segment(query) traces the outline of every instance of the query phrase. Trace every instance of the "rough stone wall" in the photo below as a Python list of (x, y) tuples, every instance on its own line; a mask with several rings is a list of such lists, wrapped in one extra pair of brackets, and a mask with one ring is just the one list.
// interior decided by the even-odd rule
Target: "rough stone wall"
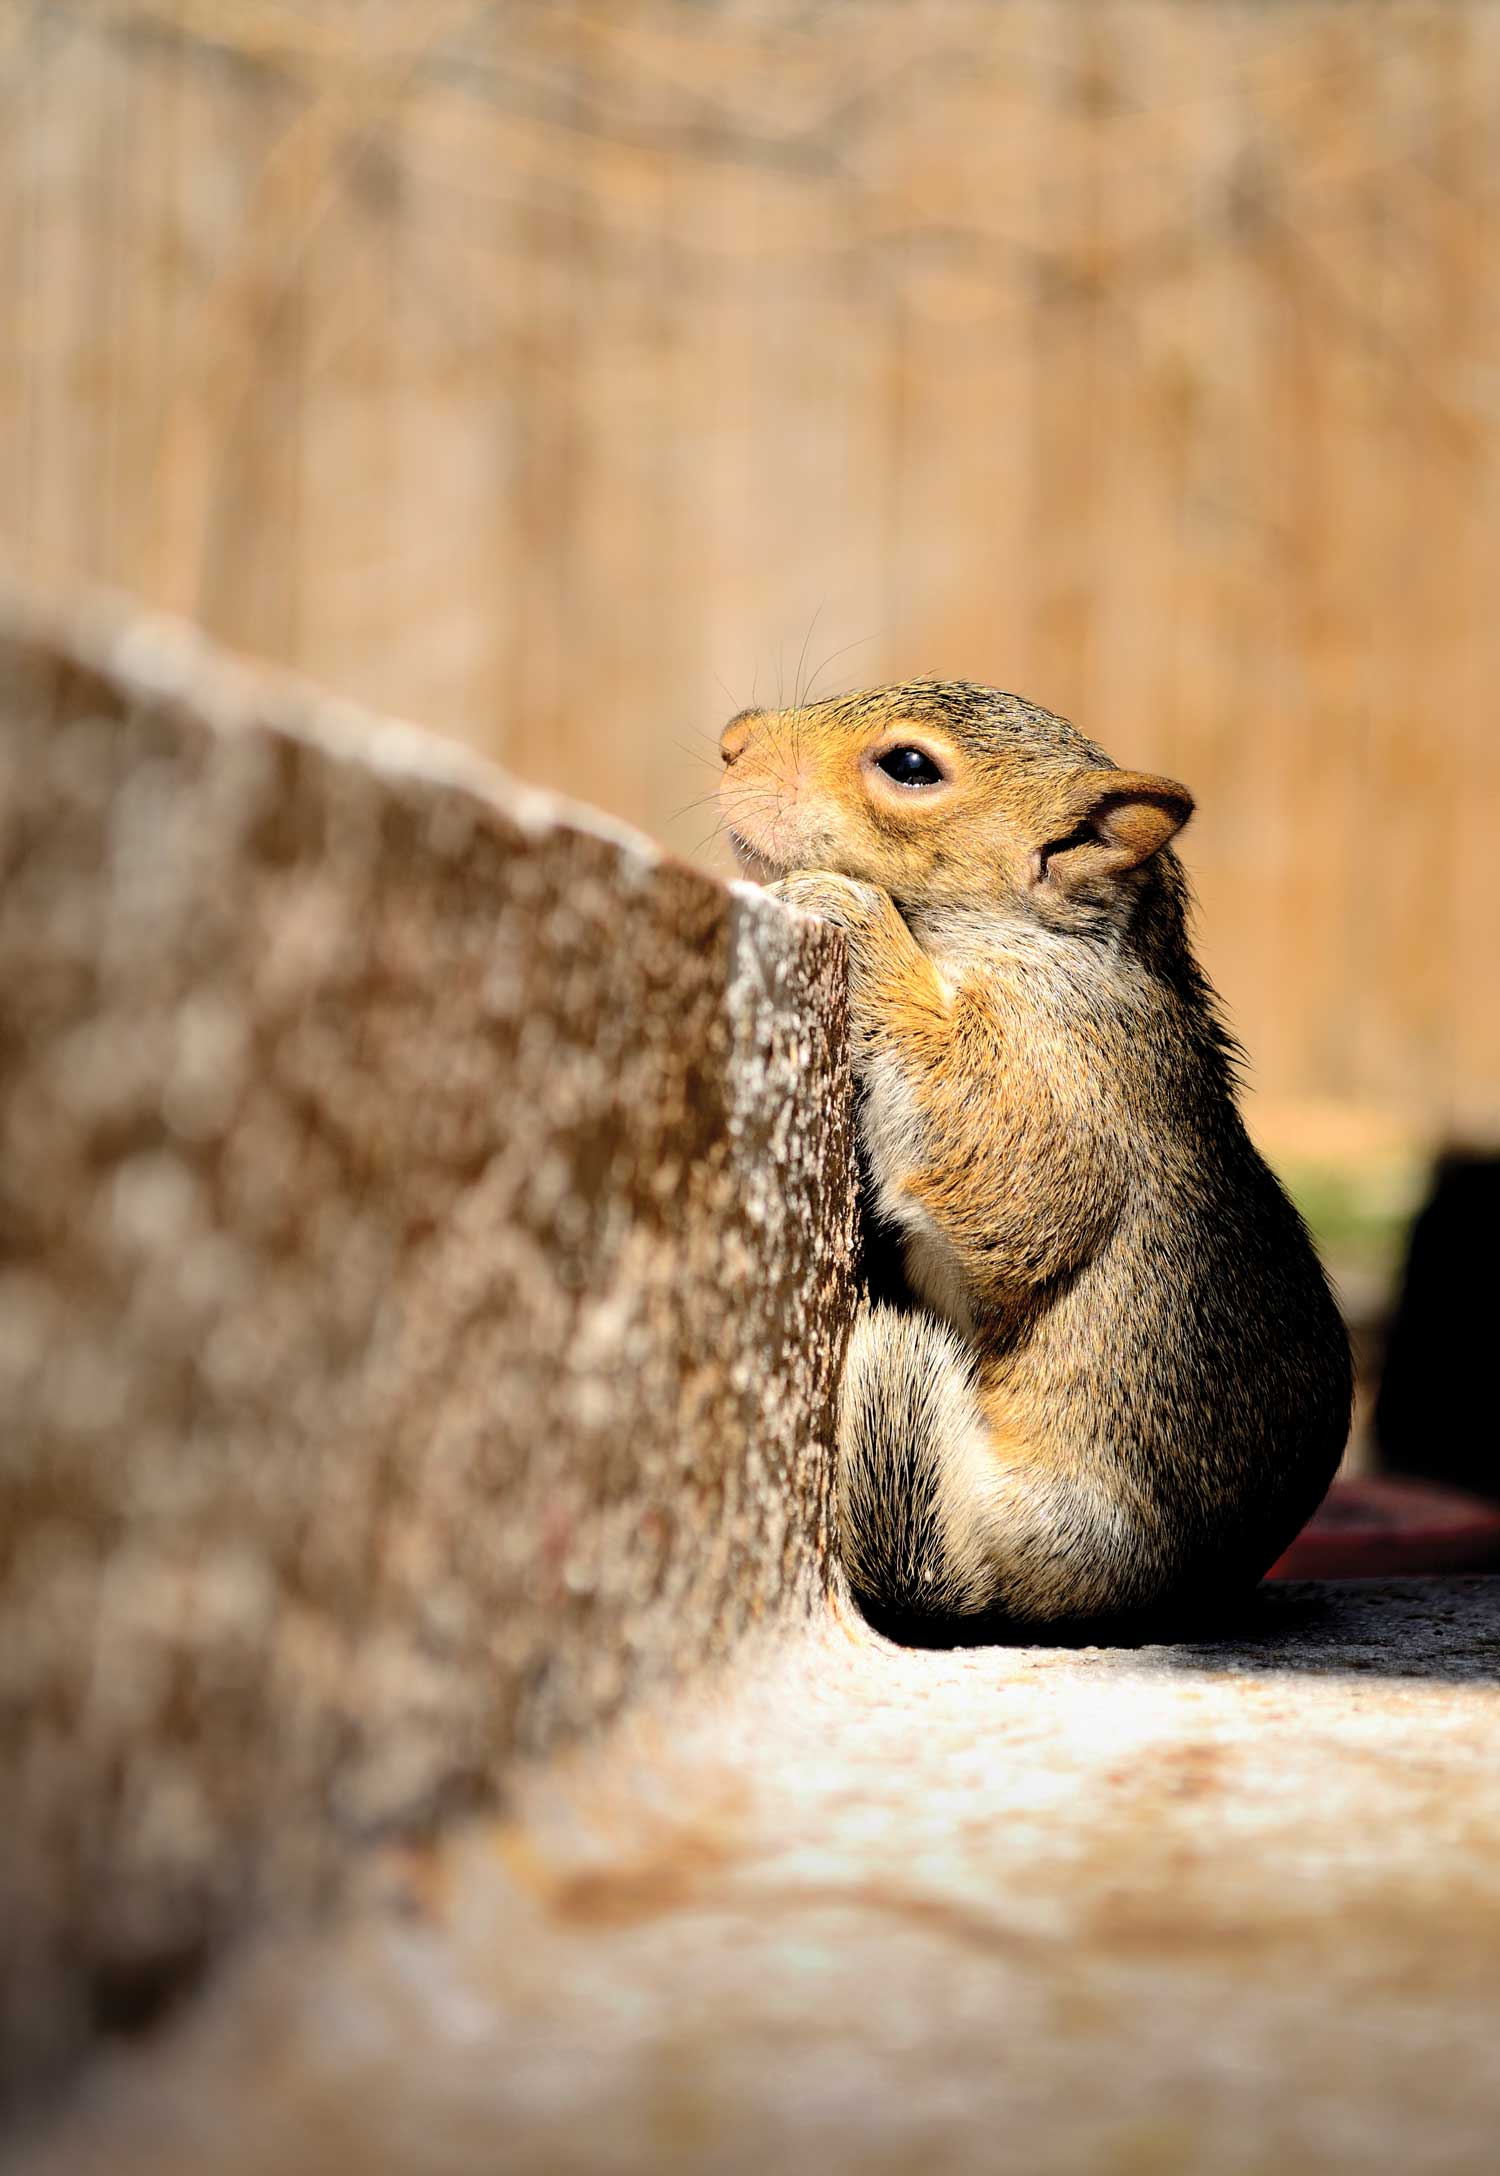
[(346, 1839), (428, 1820), (495, 1785), (506, 1760), (606, 1718), (641, 1685), (721, 1655), (752, 1620), (806, 1614), (826, 1579), (829, 1413), (852, 1291), (849, 1119), (838, 942), (405, 730), (373, 723), (214, 658), (179, 632), (96, 613), (58, 633), (10, 599), (0, 609), (0, 1767), (5, 1777), (3, 2026), (12, 2064), (34, 2074), (103, 2018), (143, 2006), (267, 1896), (315, 1893)]

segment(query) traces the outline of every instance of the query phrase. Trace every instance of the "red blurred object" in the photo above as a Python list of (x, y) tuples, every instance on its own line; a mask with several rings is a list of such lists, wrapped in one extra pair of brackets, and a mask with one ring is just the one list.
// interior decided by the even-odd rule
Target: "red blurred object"
[(1336, 1480), (1322, 1505), (1266, 1576), (1271, 1579), (1303, 1578), (1324, 1579), (1400, 1576), (1500, 1568), (1500, 1505), (1436, 1483), (1381, 1476)]

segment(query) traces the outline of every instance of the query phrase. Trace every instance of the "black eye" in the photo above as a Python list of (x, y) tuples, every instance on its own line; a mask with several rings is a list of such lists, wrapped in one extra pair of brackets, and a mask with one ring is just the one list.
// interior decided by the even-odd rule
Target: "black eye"
[(878, 766), (888, 777), (905, 786), (924, 786), (942, 782), (944, 775), (937, 765), (921, 750), (912, 746), (899, 746), (885, 752), (877, 761)]

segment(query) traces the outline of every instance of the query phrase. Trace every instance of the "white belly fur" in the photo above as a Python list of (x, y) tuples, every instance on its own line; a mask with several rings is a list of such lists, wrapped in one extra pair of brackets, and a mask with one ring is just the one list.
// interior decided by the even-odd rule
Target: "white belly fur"
[(874, 1053), (862, 1069), (861, 1131), (879, 1216), (903, 1234), (905, 1274), (914, 1294), (934, 1313), (968, 1339), (974, 1332), (966, 1281), (954, 1250), (928, 1212), (907, 1192), (903, 1182), (918, 1158), (923, 1122), (900, 1068), (887, 1054)]

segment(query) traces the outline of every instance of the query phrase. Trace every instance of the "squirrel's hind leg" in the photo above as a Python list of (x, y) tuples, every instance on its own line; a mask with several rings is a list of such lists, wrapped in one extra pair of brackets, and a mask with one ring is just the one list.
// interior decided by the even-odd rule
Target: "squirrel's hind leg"
[(837, 1448), (837, 1508), (842, 1556), (855, 1597), (868, 1608), (890, 1617), (968, 1617), (993, 1613), (1030, 1625), (1111, 1618), (1162, 1601), (1170, 1585), (1171, 1559), (1102, 1463), (1096, 1473), (1052, 1455), (1038, 1460), (1013, 1438), (998, 1436), (981, 1403), (975, 1357), (957, 1330), (931, 1312), (875, 1304), (862, 1311), (853, 1328), (841, 1385)]
[(861, 1312), (852, 1332), (841, 1385), (838, 1436), (838, 1515), (843, 1558), (856, 1598), (890, 1611), (929, 1615), (965, 1615), (985, 1611), (997, 1600), (997, 1566), (985, 1546), (987, 1499), (998, 1478), (984, 1451), (988, 1432), (978, 1404), (974, 1359), (960, 1335), (932, 1314), (876, 1305)]

